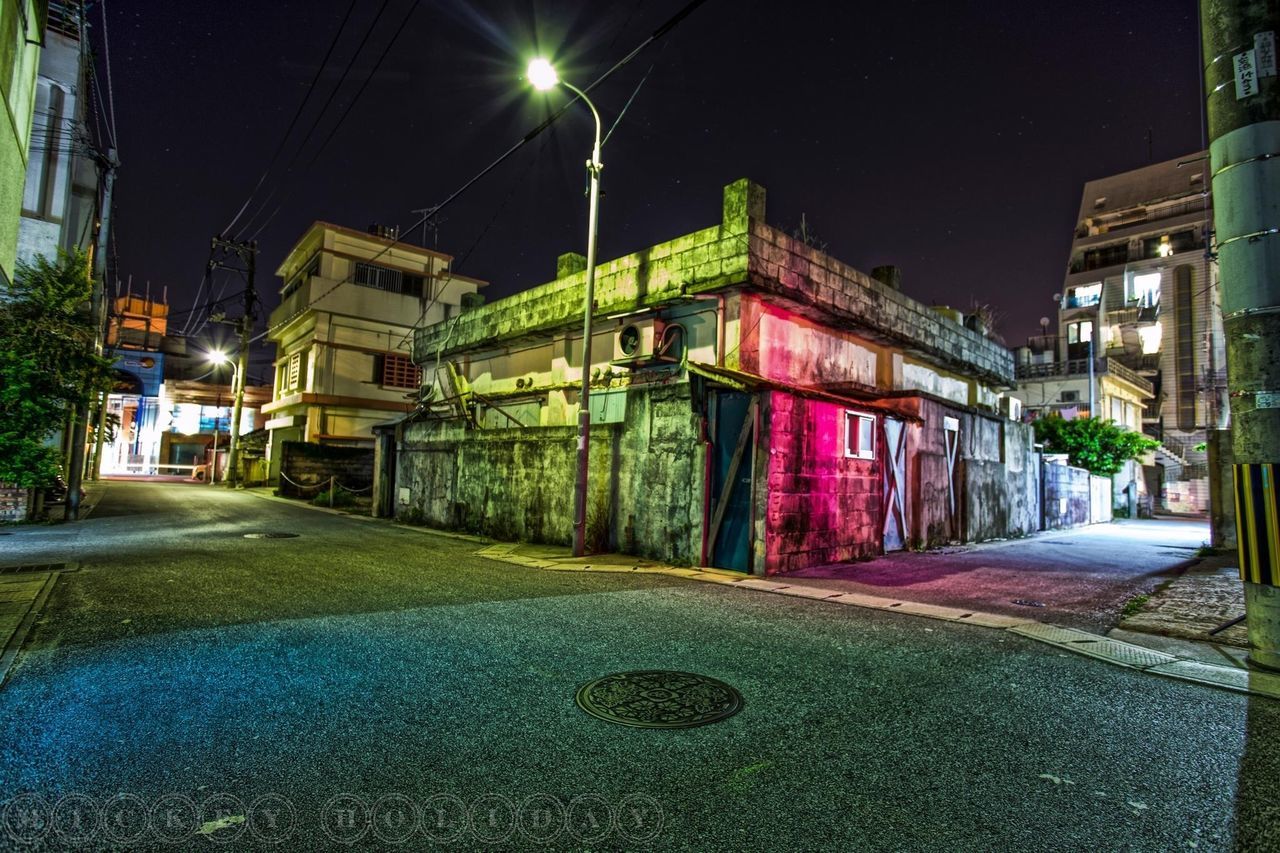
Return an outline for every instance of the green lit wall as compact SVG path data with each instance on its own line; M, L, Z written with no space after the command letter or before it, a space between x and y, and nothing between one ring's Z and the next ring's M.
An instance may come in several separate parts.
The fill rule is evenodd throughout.
M18 230L30 142L39 56L39 43L47 13L47 0L0 0L0 104L4 108L0 112L0 280L12 279L17 246Z

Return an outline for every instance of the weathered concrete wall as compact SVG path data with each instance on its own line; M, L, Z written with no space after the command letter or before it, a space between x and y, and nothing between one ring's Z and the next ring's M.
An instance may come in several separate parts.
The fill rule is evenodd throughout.
M773 391L767 411L769 459L766 508L765 573L793 571L815 565L874 556L881 552L882 506L882 452L871 460L849 458L844 455L844 406Z
M1039 529L1039 468L1034 448L1034 431L1029 425L971 414L962 419L961 429L963 485L963 539L968 542L1027 536Z
M15 487L6 483L0 483L0 521L7 522L17 522L24 521L28 514L31 494L29 489Z
M373 472L373 448L342 447L304 442L283 442L281 448L281 475L278 486L280 495L310 498L324 489L298 488L292 483L311 484L327 483L331 476L344 488L363 491L372 486Z
M1091 515L1091 476L1087 470L1066 465L1046 462L1043 466L1044 490L1044 529L1061 529L1089 524Z
M908 523L911 548L931 548L951 542L1025 536L1039 529L1040 476L1032 428L1001 417L953 407L933 398L912 396L883 401L916 420L907 427ZM960 422L955 477L955 513L950 506L944 419L950 417Z
M737 348L738 369L780 382L812 387L855 385L871 388L877 387L881 359L889 357L882 353L883 347L860 339L851 331L817 323L785 308L770 304L758 295L744 293L741 299L741 343Z
M429 421L407 426L398 452L397 491L408 500L397 499L396 516L442 527L458 528L502 539L567 545L571 541L576 452L576 427L464 430L457 422ZM593 425L591 443L587 542L593 550L613 549L678 563L695 564L700 558L704 458L700 446L699 418L694 414L687 384L635 388L629 392L625 421L618 425Z
M1090 512L1089 523L1103 523L1110 522L1113 518L1112 484L1110 478L1096 475L1090 475Z
M1013 356L1009 350L854 268L812 248L761 221L751 221L749 281L752 286L787 300L799 310L811 310L816 320L830 324L832 317L850 321L856 328L936 363L996 385L1013 385Z

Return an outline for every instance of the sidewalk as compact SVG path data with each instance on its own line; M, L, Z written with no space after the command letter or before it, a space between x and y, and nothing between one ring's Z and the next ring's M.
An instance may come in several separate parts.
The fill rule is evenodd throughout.
M1226 646L1242 650L1248 649L1247 629L1243 623L1224 629L1213 635L1208 633L1245 614L1243 590L1235 554L1214 554L1199 558L1179 576L1153 592L1140 608L1124 619L1113 633L1128 636L1143 634L1209 645L1236 658L1244 657L1220 648Z

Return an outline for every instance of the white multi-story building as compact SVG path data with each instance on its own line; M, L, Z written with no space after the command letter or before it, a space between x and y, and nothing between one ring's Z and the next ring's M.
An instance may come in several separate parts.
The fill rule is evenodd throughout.
M413 409L421 382L421 370L411 361L412 329L451 318L488 283L450 272L452 256L397 241L383 228L366 233L318 221L310 227L279 266L281 304L269 317L268 337L277 347L273 400L263 407L271 437L268 451L275 471L279 463L278 449L284 440L350 446L373 446L373 426Z
M1141 412L1140 428L1161 441L1162 448L1144 471L1147 489L1169 509L1206 509L1207 477L1203 448L1207 428L1225 427L1225 350L1217 293L1217 270L1207 249L1212 216L1204 153L1198 153L1085 183L1054 333L1034 338L1019 353L1019 394L1028 413L1053 410L1091 414L1135 427L1136 390L1149 397ZM1093 355L1096 411L1089 412L1087 373Z

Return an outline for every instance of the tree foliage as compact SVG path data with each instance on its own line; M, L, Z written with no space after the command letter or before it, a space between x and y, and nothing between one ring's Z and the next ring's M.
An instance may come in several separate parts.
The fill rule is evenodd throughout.
M1068 420L1055 414L1035 420L1034 427L1037 441L1043 443L1047 451L1067 454L1071 465L1086 469L1095 474L1109 476L1119 472L1126 461L1139 459L1146 453L1158 446L1158 442L1140 433L1125 429L1112 421L1105 421L1099 418L1079 418Z
M40 257L32 264L18 263L7 292L0 297L0 481L30 488L50 484L59 473L60 452L47 441L61 428L75 407L111 386L111 360L93 354L94 330L88 306L91 289L86 255L79 251L60 254L56 262Z

